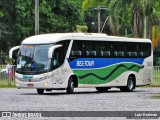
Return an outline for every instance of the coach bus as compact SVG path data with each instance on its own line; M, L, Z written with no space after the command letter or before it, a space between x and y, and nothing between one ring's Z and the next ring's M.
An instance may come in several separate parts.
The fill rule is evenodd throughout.
M57 90L65 90L70 94L74 92L74 88L94 87L98 92L104 92L113 87L119 88L122 91L127 91L129 92L134 90L136 86L139 86L151 84L152 79L153 57L151 40L147 39L132 38L122 37L109 36L105 34L100 34L92 33L94 34L84 33L57 33L53 34L47 34L37 35L27 38L22 41L21 45L11 48L9 54L11 59L14 50L19 49L17 55L17 61L15 77L16 81L16 88L28 88L37 89L38 94L43 94L45 89L46 91Z

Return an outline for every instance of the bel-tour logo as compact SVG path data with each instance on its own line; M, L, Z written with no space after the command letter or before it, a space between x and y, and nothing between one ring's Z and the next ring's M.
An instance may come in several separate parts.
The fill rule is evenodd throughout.
M77 61L76 67L77 66L94 66L94 61Z

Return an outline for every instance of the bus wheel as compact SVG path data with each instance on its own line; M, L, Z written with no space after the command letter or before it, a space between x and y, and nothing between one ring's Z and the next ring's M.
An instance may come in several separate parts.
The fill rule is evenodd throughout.
M43 94L44 93L44 89L37 89L37 93L39 94Z
M135 83L133 77L131 75L128 79L127 86L123 87L122 87L119 89L123 92L132 92L135 87Z
M69 80L67 89L66 90L68 94L72 94L74 91L74 82L72 76Z
M105 87L96 87L96 90L99 92L107 92L109 88Z

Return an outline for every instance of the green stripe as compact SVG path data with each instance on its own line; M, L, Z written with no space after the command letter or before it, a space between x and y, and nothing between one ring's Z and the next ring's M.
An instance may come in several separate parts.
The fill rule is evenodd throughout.
M74 70L74 73L78 76L79 80L79 84L104 84L112 81L122 74L123 73L127 71L133 71L138 73L141 68L142 70L143 66L137 64L131 63L124 63L122 64L118 64L106 67L101 69L87 70Z

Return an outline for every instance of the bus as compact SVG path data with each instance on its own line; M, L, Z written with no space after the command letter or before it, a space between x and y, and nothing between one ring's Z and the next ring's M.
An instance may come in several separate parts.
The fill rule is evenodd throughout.
M27 38L23 40L20 46L16 46L10 49L9 56L11 59L13 55L13 51L17 50L17 61L15 77L16 83L16 87L20 89L21 88L37 89L38 94L43 94L46 89L46 91L59 90L66 90L66 92L70 94L74 92L74 88L91 88L95 87L98 92L104 92L113 87L118 88L122 91L126 92L130 92L134 90L136 86L141 86L151 84L152 80L153 56L151 40L147 39L132 38L122 37L109 36L105 34L87 33L52 33L32 36Z

